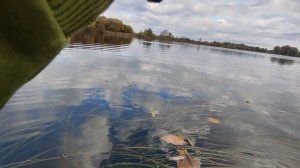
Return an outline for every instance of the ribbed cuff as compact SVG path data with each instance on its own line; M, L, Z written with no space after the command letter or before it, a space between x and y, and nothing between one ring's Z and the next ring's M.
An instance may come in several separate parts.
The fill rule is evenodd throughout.
M68 37L72 35L89 24L96 20L97 18L100 14L101 13L107 9L114 0L47 0L49 5L52 10L57 21L66 37Z

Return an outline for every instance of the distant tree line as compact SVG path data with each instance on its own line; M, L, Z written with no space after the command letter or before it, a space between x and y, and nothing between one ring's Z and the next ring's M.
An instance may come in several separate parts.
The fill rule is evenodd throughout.
M292 47L288 45L282 47L278 46L275 47L271 50L267 50L269 49L265 48L250 46L244 44L240 44L228 42L221 42L213 41L214 42L202 41L201 37L199 40L195 40L185 37L174 37L172 33L167 30L163 30L159 35L154 34L151 28L148 28L143 31L136 34L137 37L140 38L147 40L155 40L171 42L179 42L195 44L202 45L218 47L233 49L250 51L257 52L267 53L283 55L296 57L300 57L300 53L298 49L296 47Z
M154 39L163 40L167 40L174 41L175 39L172 33L167 30L162 31L160 34L161 35L155 35L152 30L151 28L147 28L149 29L145 29L145 30L138 33L135 35L139 38L142 38L148 40L156 40Z
M151 28L147 28L149 29L145 29L145 30L140 32L136 34L136 37L141 38L147 40L153 40L157 38L157 37L153 32Z
M77 33L76 36L80 35L88 34L91 32L95 32L96 36L97 35L105 34L105 32L111 32L122 33L126 33L133 34L134 32L131 26L125 24L120 20L112 18L107 18L103 16L101 16L93 23L88 26L84 29Z
M272 53L276 54L283 55L291 56L300 57L300 53L298 49L296 47L292 47L288 45L284 46L281 46L283 47L277 46L275 46L272 51L271 49L269 52Z
M113 36L125 38L131 38L134 36L134 32L131 26L125 24L120 20L112 18L107 18L103 16L98 18L95 22L82 30L75 35L71 38L71 42L80 42L78 41L85 42L90 42L90 43L106 41L104 36Z
M104 30L106 31L117 32L130 33L134 33L134 32L131 26L125 24L120 20L112 18L106 18L103 16L98 19L98 22L100 22L104 23ZM102 23L101 25L103 25Z
M136 37L147 40L156 40L170 42L178 42L189 43L193 44L210 46L242 50L257 52L276 54L289 56L300 57L300 53L298 49L294 47L288 45L284 46L277 46L270 50L265 48L250 46L244 44L240 44L229 42L221 42L215 41L211 42L207 41L202 41L202 39L196 40L185 37L175 37L171 32L167 30L163 30L159 35L156 35L151 28L149 28L135 34ZM75 34L74 38L81 39L81 37L86 38L87 35L91 35L96 36L104 35L107 31L111 34L117 33L130 34L134 34L134 31L131 26L125 24L120 20L112 18L107 18L103 16L97 19L97 21L92 24L84 29L76 35Z

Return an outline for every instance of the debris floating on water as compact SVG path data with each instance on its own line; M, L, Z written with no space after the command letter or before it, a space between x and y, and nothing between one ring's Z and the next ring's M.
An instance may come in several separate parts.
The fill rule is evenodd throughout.
M184 159L178 160L177 163L177 168L200 168L201 165L199 159L192 157L187 156L189 157L184 157Z
M169 160L174 161L178 161L186 158L185 157L185 156L180 155L178 156L172 157L168 157Z
M189 145L194 147L196 143L196 140L193 138L186 138L186 142L187 141Z
M220 120L219 120L215 118L210 118L212 117L208 118L208 122L211 124L217 125L221 123Z
M159 111L154 109L155 108L151 108L150 112L149 112L152 116L153 117L157 117L155 116L159 115Z
M178 146L186 145L187 143L183 137L173 134L169 134L169 135L164 136L160 138L160 140L165 142L168 143L175 145L180 145Z
M61 158L65 159L66 158L70 155L66 152L61 152Z

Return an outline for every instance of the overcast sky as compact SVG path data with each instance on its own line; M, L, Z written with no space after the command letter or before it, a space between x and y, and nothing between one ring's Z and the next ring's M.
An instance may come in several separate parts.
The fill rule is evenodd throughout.
M183 36L197 39L201 38L210 41L226 41L235 42L264 47L271 48L276 45L291 45L300 48L300 0L164 0L161 4L146 3L146 0L115 0L111 7L104 14L104 16L117 18L132 26L136 32L143 30L149 27L153 29L156 34L165 29L169 30L176 36Z

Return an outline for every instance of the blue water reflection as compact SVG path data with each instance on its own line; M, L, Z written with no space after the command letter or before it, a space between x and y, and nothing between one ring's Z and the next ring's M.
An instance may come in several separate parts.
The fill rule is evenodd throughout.
M162 143L159 138L164 135L177 134L195 140L195 145L186 149L192 157L197 157L203 167L297 167L300 163L300 122L300 68L299 59L263 54L191 45L171 44L134 40L128 44L72 44L65 48L47 68L18 91L0 113L0 168L7 167L85 167L89 168L98 167L158 167L176 166L176 162L168 160L169 155L176 155L176 147ZM216 118L222 123L218 125L210 124L207 118ZM158 112L157 116L152 117L153 111Z

